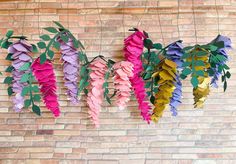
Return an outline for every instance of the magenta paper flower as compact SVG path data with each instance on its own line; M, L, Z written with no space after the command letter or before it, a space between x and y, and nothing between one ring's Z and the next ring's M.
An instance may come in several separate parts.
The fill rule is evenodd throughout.
M122 62L118 62L113 65L114 73L114 81L116 93L116 99L115 101L121 111L122 110L127 107L126 106L127 103L130 99L131 93L130 93L132 89L131 83L129 79L133 77L133 65L131 62L125 61L120 61Z
M104 92L103 85L105 81L104 78L105 74L108 70L108 69L105 62L101 59L99 58L90 63L89 68L91 69L90 76L90 83L89 90L87 98L87 103L90 109L88 113L92 119L92 120L96 127L99 127L99 112L100 112L103 99L103 94Z
M47 108L53 113L55 117L58 117L60 114L58 99L56 92L57 89L56 84L56 79L52 63L48 60L46 60L46 62L42 64L40 64L40 58L37 58L33 63L31 67L36 78L39 83L40 87L40 90L42 94L44 102Z
M147 100L147 95L145 89L145 84L143 80L140 76L140 74L143 70L142 61L141 62L141 57L143 50L144 45L143 44L143 40L145 37L143 33L137 30L131 35L127 38L125 39L124 44L125 44L124 53L126 60L130 62L134 65L133 72L134 76L131 78L130 79L137 101L138 99L139 107L140 111L141 109L141 114L144 120L146 120L149 124L151 117L150 110L151 108Z
M24 73L30 73L30 68L26 70L20 70L21 67L27 63L31 63L32 61L32 59L29 53L32 51L32 46L22 39L14 43L8 48L8 52L12 54L12 60L13 58L12 64L13 68L14 68L12 72L13 79L12 84L12 89L15 94L16 92L14 99L13 97L13 101L14 107L13 108L16 112L20 112L24 106L24 97L20 95L22 91L25 86L29 86L27 82L21 83L20 81Z
M60 43L60 49L62 56L63 64L63 68L65 83L66 88L67 86L67 95L68 95L70 100L73 104L77 104L79 102L78 97L78 86L77 81L78 83L79 62L78 57L78 52L74 46L73 41L70 37L67 43L66 43L62 40L59 37L58 39Z

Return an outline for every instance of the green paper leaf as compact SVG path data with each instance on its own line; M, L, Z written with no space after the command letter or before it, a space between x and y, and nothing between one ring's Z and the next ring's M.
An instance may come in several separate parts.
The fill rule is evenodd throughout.
M107 88L108 86L108 82L104 82L103 84L103 88Z
M217 58L219 62L227 61L226 60L226 58L222 55L218 55L220 54L216 55Z
M205 63L201 60L197 60L195 63L196 66L205 66Z
M30 87L25 86L22 90L21 95L22 96L24 97L26 95L30 92Z
M109 97L107 96L105 97L107 102L110 104L111 104L111 101Z
M231 75L229 71L227 71L226 74L225 74L228 79L232 76Z
M214 70L210 68L210 69L207 70L207 71L209 75L209 76L213 76L215 74Z
M223 65L224 69L229 70L230 68L225 64Z
M37 44L40 49L42 49L46 48L46 46L45 42L38 42Z
M105 80L107 80L109 78L110 74L110 72L106 72L105 76Z
M183 50L185 52L190 50L194 47L192 46L186 46L188 47L184 47Z
M186 67L191 65L191 62L184 62L182 65L182 67Z
M210 49L211 51L215 51L219 48L218 47L214 45L210 45Z
M185 59L190 57L192 55L188 53L184 53L181 58L181 59Z
M8 32L7 30L6 37L10 38L13 34L13 30L9 30Z
M151 96L151 92L149 91L146 92L146 93L148 97Z
M9 76L4 79L4 84L8 84L8 85L12 83L13 77L9 77Z
M40 56L40 64L46 63L44 62L47 60L45 52L44 54L43 52Z
M158 50L162 49L162 45L160 43L156 43L152 45L154 46L153 47Z
M144 47L146 47L148 49L152 49L153 47L153 42L149 39L144 39Z
M153 73L145 73L144 78L143 76L144 80L147 80L151 78L152 74Z
M37 93L38 91L39 93L39 89L38 86L34 85L33 87L32 85L32 91Z
M41 35L40 38L45 41L49 41L51 39L49 35L45 34L43 35Z
M73 44L76 49L79 48L79 44L77 40L75 39L73 39Z
M31 100L30 99L26 99L24 102L24 107L27 108L31 105Z
M196 75L200 76L204 76L204 71L200 70L199 70L195 72L196 74Z
M146 82L145 84L145 88L150 88L152 83L150 82Z
M43 29L45 29L45 30L51 33L58 33L57 29L53 27L47 27Z
M225 76L223 74L221 78L222 82L226 81L225 80Z
M57 49L58 50L60 50L60 43L59 43L55 41L53 44L53 47Z
M113 60L109 59L108 62L108 68L112 68L112 67L115 63Z
M3 42L1 46L2 48L6 49L10 48L9 47L12 43L7 40Z
M155 97L152 95L150 98L150 101L154 106L155 102Z
M26 73L22 75L20 82L23 83L28 81L29 79L29 73Z
M67 35L61 34L60 37L61 38L63 42L67 43L69 41L69 37Z
M88 93L88 90L86 89L84 89L84 93L87 97Z
M33 96L33 100L37 102L40 102L41 98L39 94L36 94Z
M7 92L8 90L8 96L10 96L14 93L12 87L8 87Z
M57 21L53 21L53 23L57 25L59 27L63 29L66 29L62 26L64 25L62 25L58 22Z
M6 72L13 72L11 71L15 68L12 66L8 66L5 71Z
M183 75L188 76L190 73L191 75L192 70L188 68L185 68L182 72Z
M205 56L208 54L206 51L198 51L197 53L196 51L196 56L200 57Z
M26 63L19 68L20 71L24 71L29 69L31 64L30 63Z
M32 47L32 52L34 53L38 53L38 49L36 45L32 44L31 43Z
M32 111L36 114L40 116L41 115L41 111L39 107L38 106L34 104L32 107Z
M12 56L11 52L10 54L9 52L5 59L6 60L13 61Z
M218 49L223 48L224 48L224 41L220 41L213 44L218 47Z
M195 89L198 85L199 83L199 82L197 78L197 76L196 78L195 76L191 78L191 83Z
M225 81L224 84L224 93L226 91L227 87L227 81Z
M53 59L54 55L54 52L53 51L49 49L47 52L47 56L48 55L50 59Z
M185 79L188 77L183 74L180 74L180 78L184 80Z

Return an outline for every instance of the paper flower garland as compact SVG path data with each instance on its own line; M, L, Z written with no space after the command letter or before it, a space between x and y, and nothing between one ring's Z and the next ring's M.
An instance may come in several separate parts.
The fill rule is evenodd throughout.
M98 58L96 59L90 63L89 67L91 71L90 74L90 83L89 90L87 98L87 103L90 109L89 112L89 114L92 119L92 120L96 127L99 127L99 113L101 109L101 105L103 100L103 96L104 90L103 86L104 82L105 82L104 77L108 69L106 64L102 59Z
M158 91L155 96L155 100L153 112L152 119L154 122L157 122L162 115L166 107L170 102L173 92L175 89L175 83L177 67L176 63L172 62L171 60L165 59L164 60L160 62L161 63L157 66L157 70L152 76L153 78L157 78L159 79L158 82L159 88L158 86Z
M182 85L181 81L190 76L193 87L194 107L202 107L206 99L210 92L210 86L214 87L218 87L218 81L221 77L225 91L227 87L227 81L231 76L229 68L226 63L229 58L227 50L231 48L231 41L228 37L220 35L215 38L212 42L204 45L197 45L185 47L182 46L182 41L177 41L163 48L161 43L153 43L146 32L141 32L137 29L133 28L134 33L125 39L124 56L127 61L115 62L110 59L108 61L101 55L95 57L89 62L87 56L82 52L83 46L73 35L69 30L64 28L59 22L53 22L58 28L50 27L43 28L55 36L45 34L39 37L43 40L36 44L42 51L39 58L33 61L30 54L38 52L36 46L32 44L28 44L25 36L13 36L13 31L9 30L6 34L5 38L0 39L0 44L1 48L8 49L9 54L5 58L13 63L5 70L7 74L12 73L12 75L5 78L4 83L9 85L7 90L9 96L14 95L13 102L15 111L19 112L25 107L32 106L32 111L40 116L41 113L40 108L34 103L40 101L39 89L35 82L34 75L38 81L46 107L51 110L55 117L60 115L58 99L56 93L56 80L51 61L46 58L53 59L55 53L55 49L60 50L62 56L65 85L67 88L67 94L71 102L75 104L78 103L78 95L83 91L87 97L87 103L90 109L89 114L97 128L99 125L99 114L104 98L110 105L112 102L111 98L115 96L115 102L119 109L123 109L126 107L131 95L131 89L133 90L139 105L142 117L149 123L152 119L155 123L159 120L168 104L173 116L177 116L177 107L181 103L182 91ZM114 93L110 96L109 78L113 75L114 87ZM148 97L154 106L153 113L150 112L150 105L147 101ZM79 74L81 80L77 83ZM147 49L143 52L144 47Z
M130 94L132 87L131 88L131 83L129 79L130 78L132 78L133 74L133 64L127 61L123 61L115 63L113 67L114 71L114 87L117 93L116 94L116 103L118 106L120 110L122 110L126 107L126 103L130 100L131 92Z
M46 106L54 115L56 117L58 117L60 114L59 105L57 96L56 91L57 90L56 83L56 78L54 72L52 63L48 60L47 60L42 64L40 64L40 59L38 58L33 62L32 66L33 72L35 76L38 81L40 86L40 90L43 96L43 99Z
M143 44L143 38L145 38L144 34L141 32L137 30L134 33L127 38L125 39L124 44L125 44L124 53L125 59L130 62L134 65L133 72L133 77L131 78L130 79L134 92L139 104L139 109L141 110L141 114L144 120L146 120L149 124L151 116L149 111L150 109L149 103L146 101L147 97L147 95L144 86L145 84L143 80L140 76L140 74L143 70L142 61L141 62L141 57L143 50L144 45Z
M73 104L77 104L78 102L78 84L77 86L78 78L79 65L78 56L78 52L74 46L73 44L73 40L70 38L69 37L68 42L64 42L59 36L58 40L60 43L60 48L62 56L63 64L63 68L65 83L66 88L67 86L67 95L69 96L70 100ZM64 37L68 37L66 33L62 36Z

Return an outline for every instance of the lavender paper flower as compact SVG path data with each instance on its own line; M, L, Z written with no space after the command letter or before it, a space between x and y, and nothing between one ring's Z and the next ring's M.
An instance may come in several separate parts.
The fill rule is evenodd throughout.
M178 41L173 43L168 47L166 54L166 57L171 60L177 63L177 68L180 69L181 69L183 62L183 60L181 58L183 54L182 50L183 48L182 41ZM175 87L176 87L172 95L170 102L171 111L173 116L176 116L177 114L177 108L181 102L182 92L182 84L179 77L179 74L177 74L176 77Z
M225 57L226 60L218 63L216 63L216 67L214 69L213 67L214 75L212 77L211 81L211 85L216 88L218 87L218 84L217 83L219 79L222 74L223 73L218 72L218 68L220 65L224 65L228 59L227 49L231 49L232 48L231 46L231 42L230 38L229 38L225 36L219 35L210 43L214 43L222 41L224 42L224 47L217 50L217 53Z
M66 43L59 38L58 39L60 43L60 48L62 56L63 64L63 68L65 83L66 88L67 86L67 95L69 96L70 100L73 104L77 104L79 102L77 94L78 94L78 86L77 86L79 67L78 52L76 49L73 44L73 40L70 38L69 37L69 41Z
M24 40L19 40L13 44L8 48L8 52L12 54L12 58L13 60L12 65L14 68L12 72L13 80L12 85L12 89L14 93L16 93L15 97L13 99L14 106L13 108L16 112L20 112L24 106L24 97L21 96L21 93L24 87L29 85L27 84L29 83L21 83L20 81L22 77L23 74L31 72L30 68L27 70L21 71L20 69L23 65L27 63L32 62L32 59L30 55L29 54L32 50L32 46L29 44Z

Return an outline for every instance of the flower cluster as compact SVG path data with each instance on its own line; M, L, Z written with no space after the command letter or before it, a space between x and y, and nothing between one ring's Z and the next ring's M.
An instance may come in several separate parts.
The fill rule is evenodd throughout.
M77 86L78 78L79 66L78 53L77 49L74 46L73 41L70 37L68 40L68 42L64 42L59 36L58 40L60 44L60 49L62 56L63 64L63 68L65 83L66 88L67 86L67 95L69 96L70 100L73 104L77 104L79 102L78 97L78 84ZM66 35L65 33L64 35Z
M108 69L106 64L102 59L98 58L90 63L89 67L91 71L90 74L90 81L89 92L87 98L87 103L90 109L90 111L88 112L94 123L96 127L99 127L99 112L100 112L103 99L103 95L104 91L103 85L105 81L104 79L105 73L106 73Z
M36 78L39 83L40 87L40 90L43 95L43 99L46 106L54 115L56 117L58 117L60 114L59 105L57 96L56 91L57 90L56 83L56 79L52 63L48 60L46 60L46 62L42 64L40 64L40 58L37 58L33 63L31 67Z
M122 62L118 62L113 65L114 73L114 82L115 86L114 86L117 93L115 94L117 95L116 99L116 103L121 110L125 108L126 107L126 103L130 100L131 92L130 94L132 87L131 88L131 83L129 79L130 78L132 78L133 74L133 64L127 61L120 61Z
M146 120L149 124L151 117L149 116L151 116L149 111L151 107L150 107L148 102L146 101L147 97L147 95L145 89L145 84L140 74L143 70L142 61L141 62L141 57L143 50L144 45L143 44L143 38L145 37L143 33L139 31L135 31L134 33L127 38L125 39L124 44L125 44L124 53L125 59L130 62L134 65L133 72L133 77L131 78L130 79L134 92L139 104L139 109L141 110L141 114L144 120Z
M14 106L14 110L18 112L21 111L24 106L24 98L21 94L24 87L29 85L28 84L27 82L21 82L21 80L22 76L26 73L28 73L31 71L30 68L22 70L21 68L26 64L31 63L32 61L32 59L29 53L32 51L32 45L28 44L25 40L21 39L13 44L8 48L8 52L12 54L11 58L13 59L12 65L14 69L13 69L12 73L13 77L13 81L12 88L13 92L17 94L15 96L13 99Z
M151 76L154 78L158 77L158 82L159 88L158 86L158 91L155 96L155 100L154 105L155 106L153 110L152 119L156 123L163 114L163 112L168 104L170 103L170 99L172 96L174 89L175 91L175 86L176 72L177 64L174 62L168 59L165 59L159 63L157 67L157 71Z

